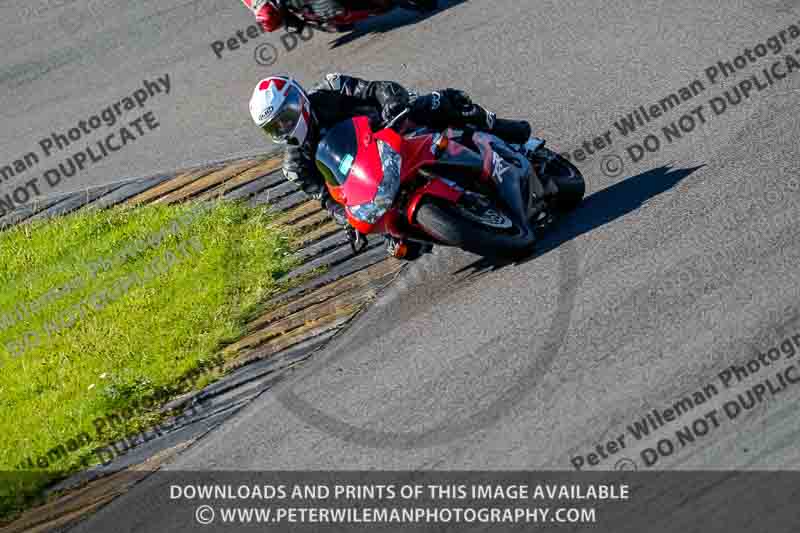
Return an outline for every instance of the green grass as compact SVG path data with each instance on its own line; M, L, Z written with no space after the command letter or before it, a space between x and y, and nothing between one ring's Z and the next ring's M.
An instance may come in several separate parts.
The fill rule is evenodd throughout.
M84 211L52 221L17 227L0 233L0 432L0 471L14 473L7 478L15 483L0 495L0 516L21 505L54 480L98 462L92 449L143 428L157 419L157 409L134 409L153 396L163 400L187 388L186 376L216 365L220 347L238 338L258 304L278 290L278 278L290 269L290 238L279 228L269 227L266 212L238 204L217 203L205 210L191 205ZM123 425L98 431L92 421L125 412ZM9 319L18 304L39 302L38 308L26 311L23 321ZM69 442L69 453L47 455L50 451ZM93 439L88 445L73 439L83 432ZM32 331L37 342L19 344Z

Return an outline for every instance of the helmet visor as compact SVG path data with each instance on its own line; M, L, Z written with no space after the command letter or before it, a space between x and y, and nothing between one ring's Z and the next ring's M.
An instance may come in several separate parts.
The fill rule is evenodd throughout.
M290 88L282 105L268 122L261 127L266 135L271 138L274 142L285 143L294 131L302 116L303 100L302 96L296 88Z

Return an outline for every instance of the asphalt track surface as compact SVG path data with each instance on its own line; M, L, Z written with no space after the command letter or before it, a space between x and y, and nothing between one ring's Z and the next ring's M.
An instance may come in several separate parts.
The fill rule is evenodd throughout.
M744 365L788 336L800 333L798 242L800 72L795 72L715 117L707 101L755 74L790 55L799 60L800 38L713 85L704 69L735 57L800 21L800 3L793 1L730 2L580 1L519 2L511 0L454 2L426 20L402 11L341 36L318 35L287 53L276 36L263 36L216 59L209 44L251 24L250 15L234 1L219 2L90 2L100 19L82 18L79 2L56 7L39 19L23 16L28 9L20 2L3 2L2 141L5 162L33 148L44 134L65 128L135 90L143 80L170 73L172 92L152 99L160 127L63 186L66 191L130 176L148 175L193 162L263 151L266 145L248 121L247 100L255 82L270 71L289 71L307 84L334 70L374 79L396 79L422 90L458 86L501 115L528 118L537 132L559 150L572 150L610 130L613 144L579 164L588 181L587 201L541 244L536 258L494 268L463 252L441 249L413 265L350 329L288 379L187 451L171 469L574 469L575 460L622 436L626 447L597 460L596 468L648 468L642 452L717 408L719 423L649 468L684 469L798 469L798 386L763 394L757 405L731 421L722 406L769 377L775 390L790 359L762 362L747 382L719 377L730 365ZM625 138L612 123L639 106L649 106L699 79L704 91ZM662 411L711 384L719 391L638 441L626 428L655 409ZM663 128L703 104L706 121L671 143L664 140ZM171 17L159 34L131 31L129 40L114 48L105 41L158 12ZM624 148L652 133L661 139L661 148L633 163ZM252 54L260 43L273 43L280 54L272 69L257 65ZM131 522L139 530L167 530L165 508ZM138 496L135 490L102 510L95 519L108 521ZM135 528L117 519L118 532Z

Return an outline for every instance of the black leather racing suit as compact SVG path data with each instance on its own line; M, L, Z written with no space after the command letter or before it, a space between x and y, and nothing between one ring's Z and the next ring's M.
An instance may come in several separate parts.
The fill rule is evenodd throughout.
M532 129L527 122L500 119L480 106L472 103L465 93L451 88L415 98L400 84L390 81L369 81L341 74L333 73L326 75L325 80L308 93L313 117L305 143L301 146L288 146L283 160L283 170L287 179L295 183L307 194L321 201L323 205L340 224L346 224L343 208L330 197L315 163L316 147L327 129L340 122L359 115L366 115L378 120L389 120L410 106L411 111L410 118L419 125L440 128L452 127L459 128L470 127L480 131L488 131L510 143L522 144L528 140Z

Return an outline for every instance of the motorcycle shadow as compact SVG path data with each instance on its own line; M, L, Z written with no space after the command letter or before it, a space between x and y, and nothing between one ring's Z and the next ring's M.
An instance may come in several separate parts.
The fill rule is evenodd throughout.
M668 164L628 178L604 189L598 191L585 198L575 210L560 217L538 242L530 255L523 258L512 259L484 257L456 271L454 275L467 274L465 281L476 278L509 266L521 265L550 253L562 245L584 234L588 233L636 210L652 198L671 189L688 176L706 165L702 164L698 166L675 169Z
M468 1L469 0L439 0L439 5L437 9L428 13L422 13L417 11L401 8L394 9L386 14L358 22L353 29L348 32L333 39L330 43L330 48L334 49L354 41L362 37L374 34L387 33L396 29L421 22L439 13Z

